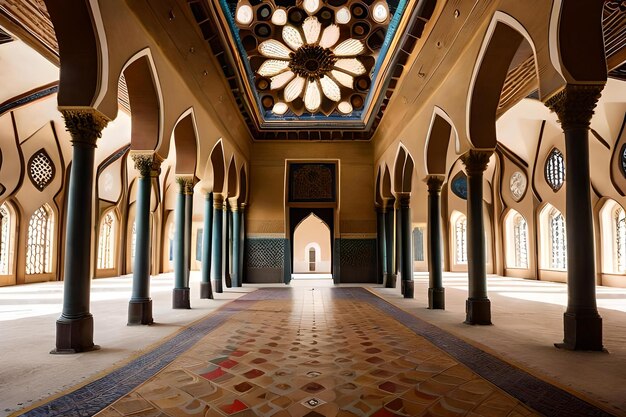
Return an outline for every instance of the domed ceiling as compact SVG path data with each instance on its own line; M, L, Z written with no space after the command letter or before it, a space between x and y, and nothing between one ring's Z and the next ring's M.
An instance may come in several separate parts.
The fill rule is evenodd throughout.
M200 29L216 56L221 54L220 44L227 53L223 68L228 79L231 64L238 82L230 88L241 103L240 108L255 139L368 139L372 136L412 50L434 8L435 1L375 0L206 0L189 2ZM206 33L205 25L212 17L223 30ZM211 36L218 31L222 39L219 46Z

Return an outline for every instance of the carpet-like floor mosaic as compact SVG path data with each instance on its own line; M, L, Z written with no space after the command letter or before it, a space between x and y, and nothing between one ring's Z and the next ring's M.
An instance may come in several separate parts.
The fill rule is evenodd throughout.
M604 416L608 414L568 393L538 379L389 304L361 288L291 289L261 289L245 296L182 332L156 349L93 383L24 414L28 416L84 416L96 414L100 417L143 416L158 417L269 416L276 417L365 416L382 417L405 416L528 416L535 415L576 416Z

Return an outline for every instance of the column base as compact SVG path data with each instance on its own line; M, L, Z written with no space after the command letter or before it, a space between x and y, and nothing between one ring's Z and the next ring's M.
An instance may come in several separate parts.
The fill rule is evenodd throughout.
M200 298L203 299L214 299L213 294L212 287L210 282L201 282L200 285Z
M428 288L428 309L440 309L445 310L445 288Z
M173 309L191 309L190 302L190 289L187 287L183 288L173 288Z
M152 299L138 300L132 300L132 298L129 302L128 315L128 321L127 325L148 325L153 324L152 305Z
M93 317L90 313L88 316L77 319L71 319L59 318L56 323L56 348L50 351L51 354L72 354L91 351L100 349L100 346L93 344Z
M224 278L225 284L227 288L231 288L232 286L232 279L230 275L231 274L226 274Z
M384 277L384 284L385 288L395 288L396 286L397 275L395 274L385 274Z
M404 298L413 299L414 297L414 281L412 280L403 280L402 283L403 283L404 289L403 294Z
M602 318L596 313L591 315L587 314L567 313L564 313L564 341L561 343L555 343L555 347L570 350L605 351L602 344Z
M466 317L465 324L476 325L492 325L491 321L490 300L487 298L483 299L470 299L466 300Z
M214 293L223 293L223 287L222 280L213 280L212 283Z

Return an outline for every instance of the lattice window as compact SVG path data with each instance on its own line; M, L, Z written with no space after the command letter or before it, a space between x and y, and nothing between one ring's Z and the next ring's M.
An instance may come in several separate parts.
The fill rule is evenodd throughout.
M567 255L566 232L565 220L562 214L557 209L552 209L549 214L550 236L551 252L550 265L552 269L558 269L565 270L567 266Z
M455 230L456 258L456 264L463 264L467 263L467 220L465 216L461 215L457 220L455 224Z
M309 251L309 271L314 272L316 269L316 252L315 248L310 248Z
M423 242L424 230L422 227L418 227L413 230L413 241L414 257L414 261L424 261L424 244Z
M133 266L134 264L136 246L136 222L133 222L132 228L131 231L131 242L130 246L131 256L131 262Z
M528 226L526 220L520 214L516 214L513 220L514 249L515 251L515 267L520 268L528 268Z
M565 177L565 162L562 153L558 149L554 148L549 155L546 162L545 169L545 173L546 181L555 192L559 190L563 184Z
M29 221L28 230L26 258L26 274L38 274L51 272L53 225L54 227L54 216L50 207L46 203L34 212Z
M9 270L10 266L9 264L10 258L10 236L11 218L10 213L5 204L0 205L0 274L5 275L9 274Z
M615 230L615 251L614 255L617 265L617 272L626 272L626 215L624 211L621 207L617 207L614 212Z
M44 190L49 185L53 179L55 174L55 168L51 159L45 150L41 149L30 158L28 165L28 174L34 186L40 191Z
M114 268L115 242L116 218L113 212L109 211L103 218L101 224L99 234L98 254L97 265L97 269L110 269Z

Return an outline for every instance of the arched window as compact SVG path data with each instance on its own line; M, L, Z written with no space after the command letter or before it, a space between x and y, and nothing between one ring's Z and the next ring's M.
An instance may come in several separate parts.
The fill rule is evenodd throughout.
M546 161L545 169L545 173L546 181L555 192L559 190L563 184L565 177L565 164L564 159L562 153L558 149L554 148L550 153Z
M116 217L113 211L109 211L103 218L100 226L99 235L97 267L99 269L110 269L114 268L115 244Z
M131 265L134 265L135 254L136 244L136 222L133 222L131 233L130 253L131 261Z
M9 209L7 207L5 203L0 206L0 275L8 275L10 272L10 239L11 235L10 230L12 221Z
M565 220L561 212L554 208L553 207L549 213L550 241L550 267L553 269L559 269L564 270L567 266L567 256L566 233L566 229Z
M613 214L614 224L614 240L615 244L614 248L614 258L616 262L616 272L622 273L626 271L626 215L623 208L618 205L615 209Z
M516 268L528 268L528 228L527 223L523 216L518 213L513 218L513 228L514 250L514 264Z
M457 219L455 223L455 237L456 259L456 264L463 264L467 263L467 219L465 215L460 215Z
M316 269L316 251L314 247L311 247L309 250L309 271L314 272Z
M29 221L28 230L26 258L26 274L39 274L52 272L51 266L52 256L52 243L54 220L54 216L50 207L46 203L34 212Z

